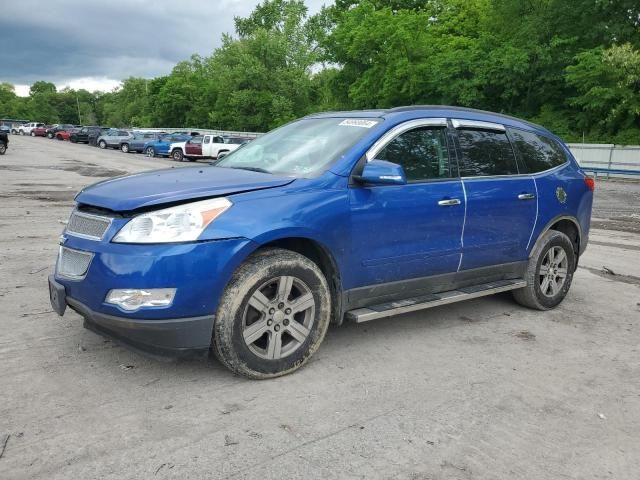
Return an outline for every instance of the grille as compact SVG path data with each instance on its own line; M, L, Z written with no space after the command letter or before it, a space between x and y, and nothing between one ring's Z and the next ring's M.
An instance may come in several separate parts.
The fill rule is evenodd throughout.
M111 219L107 217L93 215L84 213L74 210L72 213L66 228L66 232L73 235L95 240L101 240L109 227L111 223Z
M86 274L94 254L70 249L62 246L60 248L57 266L57 272L59 275L76 279L82 279Z

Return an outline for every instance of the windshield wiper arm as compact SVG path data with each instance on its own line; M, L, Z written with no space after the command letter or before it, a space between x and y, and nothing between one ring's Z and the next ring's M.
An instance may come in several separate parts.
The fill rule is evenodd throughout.
M262 173L272 174L271 172L265 169L258 167L253 167L233 166L227 168L238 169L239 169L257 172Z

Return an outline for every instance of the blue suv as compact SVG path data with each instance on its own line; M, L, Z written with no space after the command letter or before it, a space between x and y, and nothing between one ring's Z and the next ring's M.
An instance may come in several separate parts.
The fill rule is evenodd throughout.
M152 140L145 142L142 147L142 152L150 157L163 156L169 156L171 151L169 151L171 143L183 142L192 138L192 136L188 134L180 134L175 133L173 134L163 134Z
M68 306L84 317L86 327L144 350L173 354L211 351L231 370L251 378L277 377L297 369L319 348L330 323L362 322L506 291L522 305L543 311L559 305L569 290L578 260L587 245L594 187L560 139L543 128L512 117L462 108L417 106L386 110L321 113L297 120L260 137L211 166L159 170L100 182L82 190L61 239L55 274L50 279L50 302L61 316Z

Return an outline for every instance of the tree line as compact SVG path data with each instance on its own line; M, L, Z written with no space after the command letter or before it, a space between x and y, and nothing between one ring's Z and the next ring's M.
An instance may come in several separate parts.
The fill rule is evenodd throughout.
M317 111L381 108L415 104L442 104L472 107L510 114L540 123L570 141L640 144L640 3L633 0L339 0L311 16L302 0L263 0L247 18L235 18L235 34L223 35L221 45L209 56L196 55L177 64L168 75L150 79L128 77L119 88L107 93L57 88L49 81L34 82L27 97L16 97L12 84L0 84L0 117L22 118L36 121L146 127L195 127L264 132L295 118Z

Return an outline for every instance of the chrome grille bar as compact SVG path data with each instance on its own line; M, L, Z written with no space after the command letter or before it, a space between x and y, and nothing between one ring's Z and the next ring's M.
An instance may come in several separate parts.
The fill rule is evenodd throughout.
M65 230L65 233L75 236L92 240L101 241L112 222L111 218L102 216L94 215L74 210L72 213Z
M60 246L57 265L57 273L61 276L77 280L83 279L86 275L93 257L92 253L75 250L62 246Z

